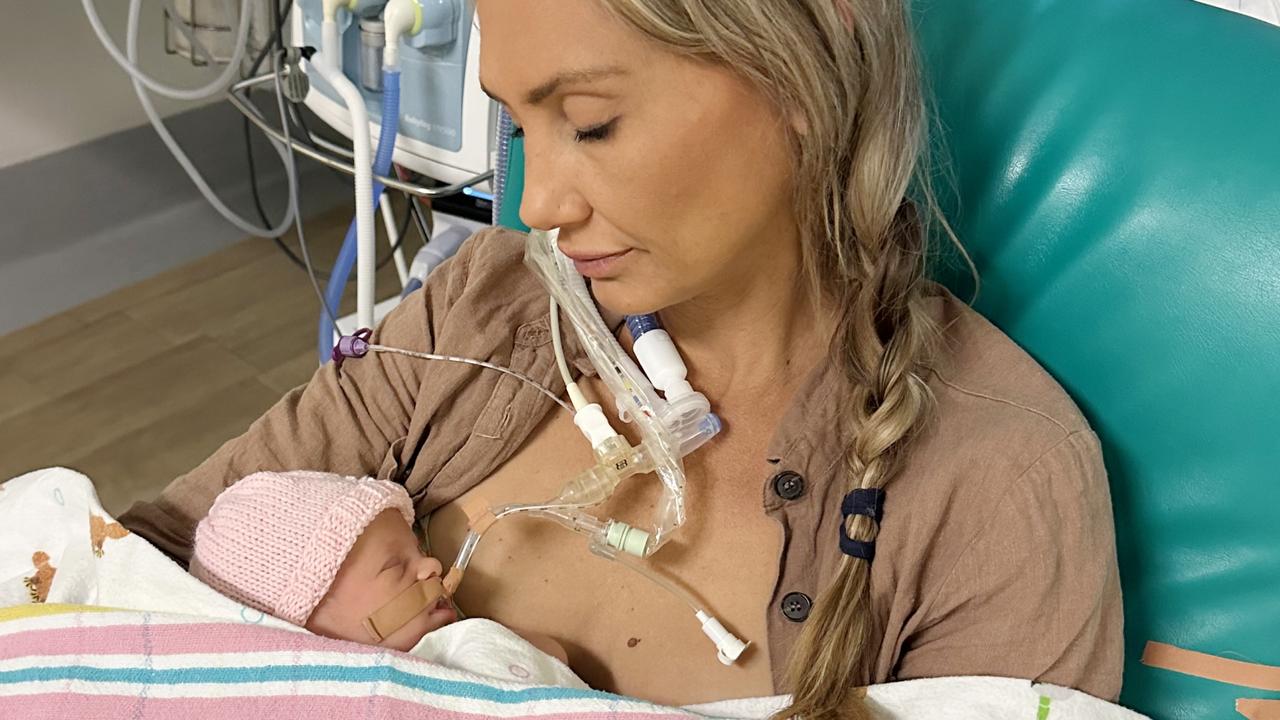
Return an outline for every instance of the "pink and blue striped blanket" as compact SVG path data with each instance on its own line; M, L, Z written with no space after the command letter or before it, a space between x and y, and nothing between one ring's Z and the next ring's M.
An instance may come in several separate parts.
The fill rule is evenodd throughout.
M74 718L147 720L271 718L275 720L455 718L469 720L522 717L586 720L605 718L644 720L699 717L694 713L663 707L602 692L520 685L468 675L401 653L243 622L216 621L188 616L72 605L36 604L0 609L0 718L63 720Z

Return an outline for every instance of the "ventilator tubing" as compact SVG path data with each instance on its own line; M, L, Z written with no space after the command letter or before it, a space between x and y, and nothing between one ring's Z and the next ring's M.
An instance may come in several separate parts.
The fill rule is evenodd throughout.
M373 213L383 194L383 184L373 179L375 175L385 176L390 172L396 136L398 132L400 77L398 70L384 68L381 125L376 155L369 162L368 155L369 138L367 114L358 91L343 74L330 65L321 71L321 76L336 87L345 84L356 97L347 99L347 92L342 94L352 112L352 135L362 141L355 141L356 195L357 213L350 225L326 286L326 300L328 307L338 309L353 266L358 262L357 302L359 327L373 327L372 307L373 303L376 245ZM322 364L330 358L333 344L333 329L323 312L319 320L317 350ZM312 61L313 67L320 68L316 55ZM363 142L365 158L361 158Z
M722 429L718 418L710 412L704 396L691 390L683 379L683 366L673 348L652 345L655 362L669 369L677 362L681 368L664 370L665 385L702 406L701 416L682 414L674 431L661 420L670 408L627 355L603 321L581 277L556 246L556 232L533 231L528 235L525 262L544 282L557 306L566 310L592 362L613 394L621 417L633 419L641 431L641 444L633 447L621 435L594 432L593 445L597 463L568 482L557 496L537 504L504 506L493 511L494 518L516 513L527 513L548 519L589 537L591 542L643 558L654 553L684 521L684 473L679 458L712 437ZM643 529L610 520L600 520L582 511L606 500L627 477L656 471L663 484L664 496L650 528ZM453 564L459 572L464 571L481 533L470 532ZM659 340L670 341L663 331Z

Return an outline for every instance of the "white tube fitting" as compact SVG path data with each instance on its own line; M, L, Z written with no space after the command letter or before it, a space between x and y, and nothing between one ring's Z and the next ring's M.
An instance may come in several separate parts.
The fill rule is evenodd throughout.
M376 239L372 189L372 170L373 156L367 111L362 94L333 62L333 57L326 48L312 57L311 64L321 77L340 94L350 114L351 132L354 152L356 221L357 225L357 309L358 327L371 329L374 325L373 312L375 292ZM326 28L333 23L326 21Z
M715 644L717 648L717 659L724 665L732 665L739 657L750 643L745 643L730 632L716 619L705 612L700 610L695 614L701 625L702 630Z
M413 35L421 30L423 22L423 10L419 0L391 0L386 5L383 17L385 40L383 64L385 68L394 69L398 68L398 57L399 41L402 36Z
M687 369L669 334L663 329L654 329L644 334L634 342L634 350L637 358L653 386L662 392L668 401L695 392L686 380Z
M593 449L605 441L618 435L611 426L600 405L596 403L591 403L580 408L574 415L574 422L589 442Z
M607 545L635 557L643 558L650 538L649 533L619 521L612 521L607 528L606 541Z

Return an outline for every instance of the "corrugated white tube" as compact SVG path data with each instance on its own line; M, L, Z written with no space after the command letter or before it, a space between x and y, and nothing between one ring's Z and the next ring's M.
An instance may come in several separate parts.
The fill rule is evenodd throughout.
M352 82L331 61L331 48L336 48L336 24L326 21L325 49L311 57L311 67L340 94L349 112L354 153L356 218L357 224L357 309L358 327L372 328L374 324L373 316L376 255L375 217L373 204L372 153L368 114L362 95ZM334 24L335 39L331 41L326 28Z
M339 39L339 32L336 21L326 16L322 23L322 36L321 53L331 59L335 69L341 70L343 62L342 48Z

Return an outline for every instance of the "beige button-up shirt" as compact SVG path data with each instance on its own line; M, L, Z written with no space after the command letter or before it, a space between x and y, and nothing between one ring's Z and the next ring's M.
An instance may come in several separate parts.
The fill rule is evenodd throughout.
M1029 678L1077 688L1109 700L1119 695L1122 664L1122 610L1109 491L1098 440L1071 399L1035 361L977 313L939 287L929 306L945 337L926 380L937 398L935 417L913 443L902 472L888 484L871 578L872 609L883 631L871 682L953 675L991 675ZM420 517L451 501L489 476L513 454L555 404L534 388L513 378L470 366L377 353L336 366L328 364L193 471L176 479L155 501L135 504L120 521L184 563L189 559L196 524L224 488L256 470L314 469L392 479L406 485ZM830 581L840 560L842 384L839 372L826 364L813 371L778 424L766 458L772 471L759 479L761 511L779 523L783 532L777 584L767 613L768 645L776 689L811 602ZM545 290L523 264L523 235L488 229L473 238L380 325L372 340L383 345L482 359L519 371L562 393L552 348ZM566 351L578 372L595 374L572 333L566 333Z

